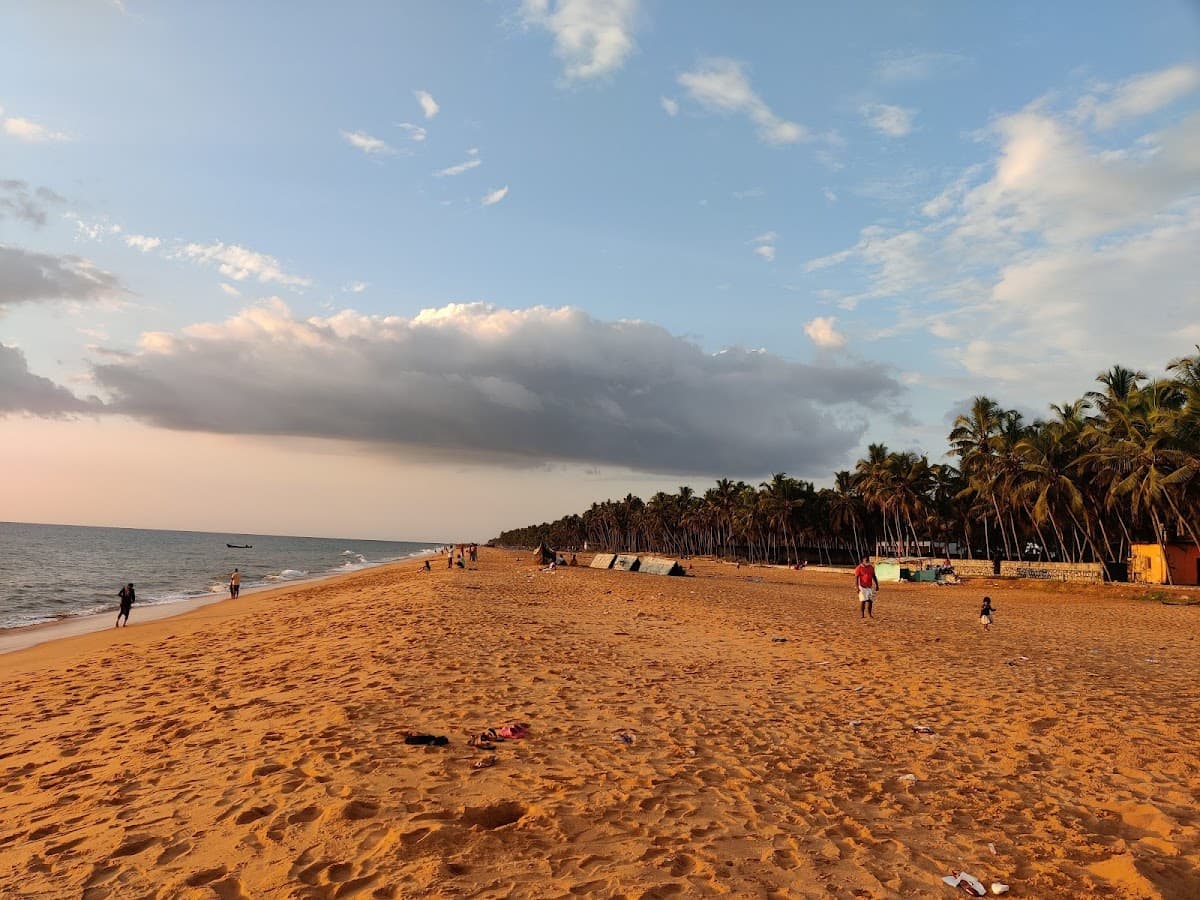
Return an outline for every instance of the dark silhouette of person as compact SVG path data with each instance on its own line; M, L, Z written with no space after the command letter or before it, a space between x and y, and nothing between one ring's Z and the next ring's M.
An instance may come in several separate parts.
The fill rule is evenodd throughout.
M120 607L116 622L116 627L120 627L122 618L124 618L126 627L132 606L135 601L135 592L133 583L129 583L122 588L118 595L120 599Z

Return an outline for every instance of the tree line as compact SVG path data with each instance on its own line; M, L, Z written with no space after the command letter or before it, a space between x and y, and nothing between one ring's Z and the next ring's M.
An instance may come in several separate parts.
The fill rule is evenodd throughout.
M676 493L658 492L645 501L635 496L593 503L587 511L551 522L502 532L493 544L661 552L676 555L714 555L775 562L844 561L868 552L904 556L936 555L1077 562L1125 561L1132 543L1165 543L1172 540L1200 541L1200 345L1194 354L1171 361L1162 378L1116 365L1096 376L1097 388L1078 399L1049 406L1049 416L1030 421L986 396L975 397L968 411L957 417L948 436L948 463L933 463L924 455L872 444L851 471L835 472L832 487L816 489L812 483L779 472L757 485L722 478L701 495L684 485Z

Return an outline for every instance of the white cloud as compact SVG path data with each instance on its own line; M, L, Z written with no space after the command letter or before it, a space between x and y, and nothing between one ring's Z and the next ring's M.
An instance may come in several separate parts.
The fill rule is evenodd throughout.
M63 213L64 218L72 222L76 228L76 239L101 242L107 237L122 233L122 227L118 224L112 223L106 216L95 220L86 220L73 210Z
M421 107L426 118L431 119L436 116L440 108L438 104L429 92L422 90L416 90L413 93Z
M816 317L807 323L804 327L805 334L819 347L827 349L837 349L845 346L847 342L845 336L836 330L836 317Z
M678 83L685 88L692 99L708 110L724 114L743 114L756 125L760 138L769 144L789 144L811 139L811 134L803 125L780 118L752 89L743 64L729 58L712 58L703 61L697 68L679 76Z
M1051 94L1018 111L996 117L981 137L993 145L990 162L965 169L939 194L920 206L926 223L902 229L882 222L863 228L857 245L807 263L809 274L843 265L842 279L861 278L861 289L837 298L844 309L866 300L889 300L872 307L876 336L921 328L929 334L931 356L942 355L986 391L994 386L1061 399L1087 391L1094 373L1116 362L1155 371L1200 339L1200 324L1192 311L1200 307L1196 276L1196 247L1200 245L1200 112L1185 113L1158 130L1133 136L1117 147L1095 136L1115 122L1159 108L1187 82L1175 69L1134 77L1104 95L1113 108Z
M1077 106L1075 112L1077 118L1090 121L1097 129L1109 129L1122 122L1154 112L1195 91L1200 87L1200 67L1193 64L1182 64L1162 70L1137 75L1095 95L1084 97Z
M31 143L50 142L63 142L71 140L70 136L62 132L55 131L29 119L13 117L3 119L3 129L5 133L20 140Z
M776 250L775 245L778 236L776 232L772 231L768 231L753 238L750 242L753 246L753 252L761 258L768 262L774 262L776 255Z
M752 199L764 197L766 193L764 189L760 187L755 187L744 190L732 192L732 197L737 200Z
M564 64L564 75L568 81L580 81L606 76L618 71L634 49L633 33L640 0L522 0L521 11L526 25L544 28L554 36L554 53Z
M237 288L230 284L223 282L219 283L219 288L227 295L233 297L240 297L241 293Z
M838 196L833 190L828 187L822 188L822 194L828 203L836 203L838 200Z
M902 137L908 135L913 129L913 120L918 110L885 104L867 104L860 107L860 113L869 125L876 130L891 137Z
M345 286L344 290L351 293L362 293L369 287L368 283L360 281L352 281Z
M455 176L468 171L481 165L481 160L476 156L461 163L434 172L434 177L440 177Z
M501 309L481 304L453 304L412 317L367 316L348 310L326 317L297 317L276 298L219 322L194 325L179 332L144 334L139 351L93 367L96 381L112 395L110 413L131 415L163 427L221 433L313 436L390 446L403 453L426 452L444 458L485 457L504 464L529 465L545 460L571 460L619 465L650 471L755 475L782 470L817 474L839 463L864 433L868 413L892 406L903 390L883 367L858 361L853 365L795 363L763 350L728 349L712 354L650 322L603 322L573 308Z
M679 109L679 105L677 101L671 98L664 96L660 96L660 104L665 113L671 117L677 116Z
M393 148L384 141L361 131L348 132L343 130L339 132L346 142L370 156L391 154L395 152Z
M406 122L396 123L396 127L402 130L407 138L414 142L422 142L426 140L427 132L423 127Z
M956 68L968 62L968 58L960 54L951 52L905 51L892 51L881 56L876 72L877 76L885 82L918 81L928 79L941 72Z
M221 275L236 281L254 279L261 283L273 283L287 286L306 287L312 284L310 279L285 273L276 258L239 246L218 242L206 245L195 243L186 244L175 253L174 257L187 259L204 264L216 264Z
M128 246L139 250L144 253L154 249L160 246L162 242L160 238L136 234L126 235L125 242Z
M505 199L509 192L509 186L505 186L487 193L482 199L481 202L483 206L488 206L496 204Z

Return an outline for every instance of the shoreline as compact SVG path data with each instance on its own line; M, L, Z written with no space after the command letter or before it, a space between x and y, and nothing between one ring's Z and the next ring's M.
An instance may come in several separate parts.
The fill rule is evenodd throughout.
M226 603L233 604L242 599L285 596L289 591L306 589L325 583L337 583L352 576L414 562L420 564L424 559L437 557L436 553L422 553L381 563L374 563L346 572L335 571L288 581L277 585L263 585L243 590L237 599L229 597L227 592L202 595L172 602L135 604L132 613L136 617L130 627L162 622ZM0 659L47 644L116 630L114 624L118 606L114 603L112 611L65 617L59 620L0 630Z

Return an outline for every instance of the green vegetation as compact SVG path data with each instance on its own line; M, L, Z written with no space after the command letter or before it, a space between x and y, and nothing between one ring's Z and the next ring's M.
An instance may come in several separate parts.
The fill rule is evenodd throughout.
M552 546L618 550L733 556L772 561L849 559L884 546L897 555L934 555L953 542L967 555L1015 559L1032 556L1072 562L1126 560L1132 542L1159 542L1179 538L1200 542L1200 345L1196 353L1170 362L1165 377L1156 379L1118 365L1097 376L1098 389L1077 400L1050 407L1051 417L1030 423L986 396L977 396L949 433L949 454L956 464L931 463L924 455L894 452L874 443L852 471L836 472L833 487L816 490L811 483L777 473L757 487L723 478L701 496L686 486L674 494L659 492L645 502L634 496L594 504L581 514L501 533L495 543L530 547L542 541Z

